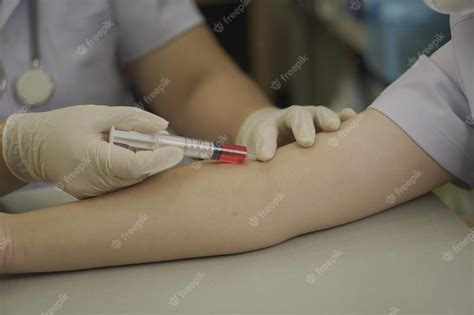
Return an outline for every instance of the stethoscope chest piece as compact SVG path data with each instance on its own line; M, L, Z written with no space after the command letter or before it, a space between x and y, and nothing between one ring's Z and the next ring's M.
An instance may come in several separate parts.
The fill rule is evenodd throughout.
M54 94L54 82L50 74L38 66L33 66L21 75L16 82L16 96L21 103L30 106L39 106L48 102Z
M39 36L38 31L40 28L39 19L38 0L29 0L29 16L30 36L31 60L32 62L30 68L19 77L15 83L15 91L16 97L20 103L29 107L32 106L39 106L48 102L52 97L54 93L54 81L50 74L40 66L41 56L40 58Z

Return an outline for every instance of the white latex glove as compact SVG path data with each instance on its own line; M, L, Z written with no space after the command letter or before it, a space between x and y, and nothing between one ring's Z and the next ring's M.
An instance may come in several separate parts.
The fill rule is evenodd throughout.
M349 108L343 109L339 114L323 106L298 106L294 105L286 109L281 109L270 107L259 110L249 116L239 130L236 140L237 143L246 146L250 152L256 154L258 159L262 161L267 161L273 158L276 152L277 147L289 143L294 139L297 143L303 147L309 147L313 145L315 141L316 127L323 131L329 132L338 130L342 121L347 120L356 115L355 111Z
M79 199L96 196L138 183L151 175L167 169L179 163L183 157L183 151L175 147L166 147L151 151L136 152L108 143L108 132L112 126L125 131L133 130L149 134L156 134L167 128L169 122L157 116L134 107L81 105L40 113L14 114L7 119L3 133L3 156L10 171L21 180L27 182L47 182L56 184L62 189Z
M441 13L449 14L453 13L468 14L474 13L474 0L424 0L425 3L432 9Z

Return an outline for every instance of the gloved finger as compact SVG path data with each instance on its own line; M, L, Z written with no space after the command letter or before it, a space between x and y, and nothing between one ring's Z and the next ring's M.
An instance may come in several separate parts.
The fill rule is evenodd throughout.
M346 121L358 115L357 114L352 108L343 108L338 114L339 117L341 121L342 122Z
M317 127L324 131L329 132L339 130L341 122L339 116L335 112L324 106L308 106L307 109L311 111L313 115L314 120Z
M107 131L114 125L118 130L131 131L131 130L149 134L156 134L168 127L168 121L158 116L135 107L116 106L112 107L107 107L106 116L100 123L101 130L102 132Z
M149 176L165 170L172 167L180 162L183 158L183 150L172 146L159 148L153 151L143 151L133 152L130 150L105 142L101 142L100 145L102 146L101 151L102 151L100 163L110 175L125 178L141 178L144 176Z
M278 131L275 125L265 125L263 126L257 127L253 137L253 140L255 144L256 151L255 153L258 159L262 161L267 161L273 158L276 152L277 147Z
M314 124L313 115L311 112L300 106L295 106L289 108L284 116L284 122L286 126L292 130L295 139L298 144L304 147L309 147L313 145L315 141L316 130Z

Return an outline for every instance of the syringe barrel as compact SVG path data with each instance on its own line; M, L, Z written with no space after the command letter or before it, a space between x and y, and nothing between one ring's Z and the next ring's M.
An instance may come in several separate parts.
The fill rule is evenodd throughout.
M115 144L122 144L136 149L149 150L154 150L160 147L173 146L183 149L184 156L205 160L214 160L223 163L240 164L244 163L247 159L256 160L254 156L248 155L246 147L237 145L227 144L177 136L160 134L155 136L132 131L124 131L116 130L112 127L109 134L109 142Z
M241 164L245 162L247 158L247 147L228 144L222 144L208 141L169 135L156 135L156 142L158 147L163 146L176 146L182 148L185 156L195 158L206 160L215 160L224 163L237 164Z
M156 142L158 147L165 146L174 146L182 148L185 156L195 158L207 160L213 159L213 156L216 149L217 148L215 143L208 141L182 137L170 135L156 135Z

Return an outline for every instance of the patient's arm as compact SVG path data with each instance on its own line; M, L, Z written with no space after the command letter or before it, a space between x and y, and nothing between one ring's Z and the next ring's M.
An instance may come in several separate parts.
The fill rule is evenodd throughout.
M139 185L104 196L18 215L9 215L3 218L10 230L11 246L7 252L5 272L33 272L67 270L170 260L183 258L235 253L258 249L273 245L298 235L346 223L376 213L393 205L386 203L386 196L402 186L418 170L424 174L395 200L397 204L421 195L451 180L451 176L438 165L392 122L374 110L368 110L350 123L346 123L340 133L318 134L314 148L302 149L295 145L289 145L279 150L275 159L268 163L252 163L246 166L236 166L205 164L199 169L185 167L162 173ZM277 207L263 215L264 211L279 192L285 194ZM140 230L124 235L138 220L139 215L147 216ZM249 225L249 218L255 216L260 220L257 226ZM111 248L114 239L121 239L121 248ZM334 136L340 141L336 147L328 144Z

